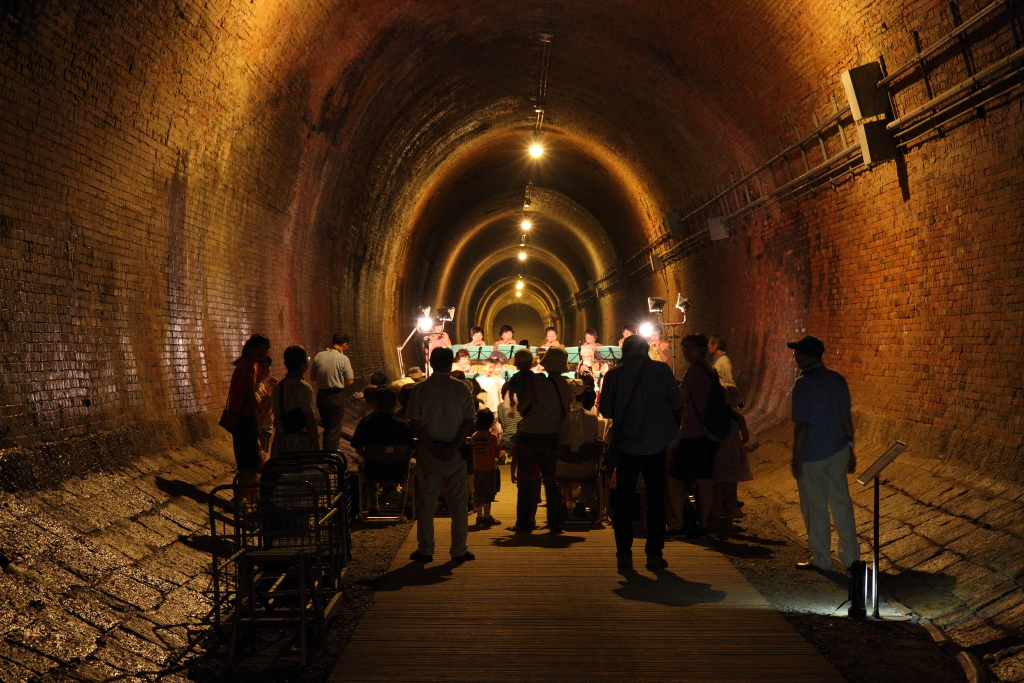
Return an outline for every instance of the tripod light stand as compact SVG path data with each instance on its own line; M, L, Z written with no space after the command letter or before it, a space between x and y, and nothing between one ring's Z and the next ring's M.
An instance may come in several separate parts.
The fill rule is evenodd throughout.
M672 367L674 376L676 369L676 363L675 342L677 334L676 328L685 325L686 321L686 314L691 304L689 300L679 293L675 307L683 313L683 320L679 322L664 322L662 318L666 300L658 297L648 297L648 304L649 312L658 314L659 323L663 328L668 327L670 331L670 339L669 343L672 350Z
M424 307L419 310L421 314L417 319L417 323L407 337L403 344L397 347L397 351L401 376L405 376L404 366L403 351L413 336L416 332L429 333L433 326L433 321L430 315L430 307Z

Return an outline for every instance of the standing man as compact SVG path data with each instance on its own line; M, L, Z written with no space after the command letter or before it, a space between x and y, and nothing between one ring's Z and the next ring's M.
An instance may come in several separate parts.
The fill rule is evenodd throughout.
M451 559L462 563L476 558L467 548L468 528L467 462L459 455L459 448L475 429L475 403L466 384L450 375L454 357L450 347L437 347L431 352L430 363L433 371L429 378L413 387L410 397L407 414L412 429L419 442L416 458L417 549L409 558L418 562L432 562L434 550L434 514L440 490L444 486L446 499L451 516Z
M566 350L560 347L551 347L540 362L548 376L537 374L527 380L526 388L518 407L522 417L516 433L517 455L517 521L513 528L518 533L531 534L535 526L536 509L542 482L545 488L548 528L554 534L562 533L567 512L565 502L556 478L558 441L561 430L576 392L562 375L568 371Z
M354 383L354 375L350 360L345 354L349 346L349 337L345 334L334 334L331 347L317 354L313 361L310 374L316 389L316 405L320 416L323 429L323 449L328 450L337 450L341 438L345 406L344 401L345 388Z
M606 374L599 412L611 420L622 451L617 467L617 497L613 521L618 568L632 569L633 517L638 477L643 474L647 499L647 516L646 567L655 572L669 566L663 555L666 520L665 500L666 482L666 450L678 441L678 429L674 413L683 405L683 399L671 369L668 365L650 360L648 343L637 334L624 339L622 362Z
M708 351L710 355L709 362L717 373L721 384L725 391L727 400L731 406L735 406L738 399L738 388L733 378L731 361L726 352L726 341L721 335L713 335L709 338Z
M794 358L801 371L792 391L792 419L795 424L792 458L792 472L797 481L801 508L808 534L808 545L812 555L810 561L797 563L797 567L827 570L832 566L830 554L831 540L830 512L839 537L838 556L844 566L849 568L861 555L853 507L848 488L847 474L856 471L856 461L853 450L853 430L850 395L846 381L839 373L826 368L822 361L825 348L820 340L812 336L805 336L799 340L786 345L794 351Z

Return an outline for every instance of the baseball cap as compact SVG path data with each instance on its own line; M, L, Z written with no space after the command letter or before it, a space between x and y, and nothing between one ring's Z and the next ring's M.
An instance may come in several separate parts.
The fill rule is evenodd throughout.
M825 347L823 343L817 338L811 335L807 335L794 342L788 342L787 347L795 350L807 356L816 357L820 357L824 355Z

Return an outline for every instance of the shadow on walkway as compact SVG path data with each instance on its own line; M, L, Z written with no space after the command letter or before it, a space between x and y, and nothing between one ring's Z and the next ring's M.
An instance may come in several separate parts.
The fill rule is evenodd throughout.
M744 543L737 543L730 539L728 540L713 540L709 545L710 548L727 556L746 559L766 559L773 556L774 552L770 548L759 545Z
M512 535L494 539L491 544L498 547L534 547L554 549L563 549L568 548L575 544L586 540L585 537L562 534L543 533L531 534L516 533Z
M728 596L726 592L711 588L711 584L687 581L670 571L659 571L653 579L634 570L621 570L619 573L626 579L619 582L619 588L612 591L624 599L670 606L690 606L700 604L720 602Z
M190 483L176 479L172 480L161 477L155 477L154 482L159 489L171 497L184 497L189 498L204 506L208 506L213 499L215 507L225 511L231 511L232 506L230 501L219 498L214 498L208 493Z
M373 589L379 591L398 591L405 587L436 585L451 579L452 569L459 565L455 562L435 563L426 566L419 562L411 561L405 565L391 570L383 575L373 583Z

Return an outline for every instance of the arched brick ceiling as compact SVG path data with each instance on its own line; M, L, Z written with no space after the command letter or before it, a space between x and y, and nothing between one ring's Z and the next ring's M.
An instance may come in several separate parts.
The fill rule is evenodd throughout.
M580 259L591 276L606 270L610 251L626 257L662 230L662 216L695 189L687 183L718 163L722 155L745 147L751 122L729 113L754 114L784 76L785 60L771 59L775 77L762 79L763 91L733 88L722 66L727 62L733 79L769 70L765 63L749 64L731 55L745 37L762 42L767 3L750 0L729 5L712 3L555 3L546 126L542 138L548 153L537 163L525 154L532 134L532 97L536 90L541 59L542 3L496 3L465 0L441 6L410 2L363 8L345 30L323 36L324 50L311 68L312 128L324 141L323 203L316 219L323 233L343 231L357 243L356 258L375 251L389 266L389 276L377 286L401 291L397 329L412 295L429 288L480 255L465 251L474 241L466 235L488 223L480 214L516 214L526 182L533 176L537 188L563 198L602 230L586 232L583 244L561 237L570 250L552 251L556 258ZM686 39L702 29L721 38L713 45ZM564 220L553 222L555 234L573 232ZM346 61L331 57L338 42L337 49L350 56ZM364 42L357 53L350 43L354 35ZM728 15L728 33L720 24Z

